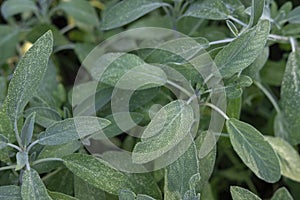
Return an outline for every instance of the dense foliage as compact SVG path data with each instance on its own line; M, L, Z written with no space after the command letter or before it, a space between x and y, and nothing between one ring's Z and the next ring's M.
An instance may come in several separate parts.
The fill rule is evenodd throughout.
M300 132L300 51L297 41L300 37L300 10L299 1L254 0L94 0L7 0L1 2L0 37L0 200L17 199L122 199L126 200L175 199L193 200L200 199L264 199L281 200L300 199L300 158L299 154ZM88 147L94 144L123 149L128 153L108 151L98 156ZM91 50L103 41L112 41L107 51L98 56ZM166 41L157 40L158 30L176 37ZM116 45L112 39L117 33L119 38L125 37L127 41L117 40ZM128 103L124 106L122 101L128 97ZM127 122L128 118L132 119L133 124ZM149 46L149 42L157 46Z

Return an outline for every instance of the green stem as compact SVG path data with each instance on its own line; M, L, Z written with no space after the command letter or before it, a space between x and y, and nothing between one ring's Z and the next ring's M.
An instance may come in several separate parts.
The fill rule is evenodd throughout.
M277 105L277 100L275 98L271 93L271 92L264 87L261 83L257 81L253 81L256 86L265 94L274 107L276 111L278 114L282 112L281 111L278 104Z
M9 143L7 143L7 146L11 147L19 151L23 151L22 150L19 146Z
M229 14L228 18L237 23L243 26L243 27L247 27L248 25L245 23L234 17L230 15Z
M15 169L16 167L16 165L11 165L9 166L1 167L0 170L1 171L12 169Z
M45 159L40 159L33 162L32 161L32 166L45 162L56 161L64 161L60 158L43 158Z
M209 103L205 103L202 105L207 106L218 112L219 114L227 120L229 120L229 117L219 108L213 104Z
M176 83L169 80L167 80L167 84L168 84L178 89L187 95L187 96L192 97L194 94L191 93L187 90L181 86L177 84Z
M212 45L226 43L231 42L236 38L226 38L226 39L215 41L209 42L209 45Z
M289 40L292 48L292 52L296 52L297 46L297 42L295 38L291 37L289 37Z

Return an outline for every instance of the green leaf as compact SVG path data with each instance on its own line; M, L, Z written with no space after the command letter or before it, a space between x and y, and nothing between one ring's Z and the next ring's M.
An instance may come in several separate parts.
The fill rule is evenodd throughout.
M252 0L252 5L251 10L250 21L248 26L251 27L256 25L259 21L263 13L264 8L265 4L265 0Z
M132 158L134 163L146 163L155 159L159 157L174 147L185 137L189 134L191 128L194 120L194 116L192 107L182 100L177 100L168 104L159 110L147 127L143 133L141 140L134 148Z
M55 172L50 173L45 177L43 177L43 182L44 182L47 189L52 191L59 192L69 195L73 195L74 191L74 185L73 187L74 179L74 175L68 169L64 168L60 169L60 170L56 168L57 170L53 171ZM52 162L47 162L50 163Z
M53 200L78 200L78 199L68 195L62 193L56 192L54 192L48 191L48 193Z
M21 190L19 186L13 185L9 185L7 186L1 186L0 189L0 200L22 200L21 195Z
M18 152L16 155L17 165L15 169L15 170L19 170L23 168L26 164L27 162L28 164L28 153L26 152Z
M298 153L289 143L282 139L278 137L271 137L269 136L265 138L267 139L267 140L271 145L277 154L279 158L280 163L281 173L284 176L296 181L300 182L300 157Z
M238 36L239 32L234 23L229 20L226 20L227 27L228 27L232 34L236 37Z
M169 4L164 3L160 0L138 0L140 1L132 0L125 0L127 1L122 1L117 4L111 8L109 9L104 13L103 20L101 28L104 30L107 30L119 27L129 23L154 10L160 7L165 6L169 6Z
M7 97L5 101L7 108L7 113L11 121L13 122L17 121L20 113L21 113L28 102L34 95L47 69L48 64L48 60L52 51L53 39L51 31L48 31L36 41L33 45L25 54L18 64L18 65L9 84Z
M235 186L231 186L230 189L230 190L233 200L261 200L260 198L248 190L240 187Z
M124 174L115 169L106 162L89 155L79 154L73 154L63 158L65 166L70 170L77 176L88 183L92 185L109 193L114 194L118 196L119 190L127 188L131 189L131 184L129 178Z
M221 75L225 77L229 77L236 73L241 71L247 67L252 63L253 63L263 50L267 41L270 29L270 22L266 20L262 20L254 27L244 32L242 35L226 46L219 52L214 60L220 71Z
M266 141L264 137L260 132L250 125L233 118L230 118L226 123L227 130L229 134L231 143L235 151L239 156L242 160L245 165L249 167L256 176L265 181L270 183L274 183L280 179L280 167L279 160L276 154L270 144Z
M81 145L81 142L76 140L65 144L50 146L45 146L40 153L38 157L39 159L46 158L60 158L73 153L79 149Z
M25 148L26 147L30 144L32 138L34 126L35 120L35 114L36 116L35 112L34 112L30 114L26 119L22 128L21 134L21 138L22 144Z
M227 100L228 105L227 103L226 113L230 118L234 118L239 119L240 117L241 110L242 106L242 98L240 95L240 97L232 99Z
M135 193L129 190L122 190L120 191L118 197L119 195L119 200L136 200L136 196Z
M198 157L197 158L196 144L192 143L187 151L177 160L176 161L165 168L165 177L164 198L169 199L183 199L185 194L189 189L189 181L193 175L198 173L199 168Z
M187 11L184 14L184 16L188 16L192 17L208 19L215 20L223 20L228 19L230 12L226 6L223 1L215 0L205 0L203 1L196 1L195 3L191 4Z
M200 193L197 193L196 190L196 185L200 180L201 178L199 173L195 174L190 178L189 183L189 189L184 195L184 196L183 200L200 200Z
M22 198L24 200L51 200L51 197L48 195L47 190L44 184L40 178L39 174L33 169L29 170L31 171L26 170L23 175L22 180L21 192Z
M300 94L300 51L295 51L297 52L292 52L289 56L286 66L282 83L280 104L283 115L287 124L288 132L288 141L293 145L300 144L300 103L298 97Z
M44 131L46 132L41 133L39 137L39 144L46 145L58 145L67 143L84 137L93 134L97 132L101 133L102 129L109 125L111 123L107 120L102 118L83 116L78 117L70 118L57 122L53 124Z
M36 113L35 119L35 123L39 124L41 126L46 128L50 126L54 123L61 120L61 117L59 113L55 110L49 107L31 107L33 108L26 109L25 112L25 116L27 117L31 115L32 113Z
M15 136L12 126L12 124L7 114L2 110L6 110L5 109L3 106L0 110L0 133L10 141L11 143L15 141Z
M6 147L8 142L8 139L4 136L1 134L0 135L0 150Z
M94 26L98 26L99 24L99 22L97 14L95 10L90 4L88 1L76 0L64 0L63 2L62 0L58 6L58 8L59 8L63 9L68 15L72 16L75 20L76 23L77 21L83 24L93 25Z
M97 188L87 182L84 181L76 176L74 176L74 189L75 197L79 199L86 199L93 200L106 199L106 195L104 191Z
M293 198L286 188L284 187L282 187L277 190L276 191L272 197L271 200L293 200Z
M241 96L243 92L243 88L251 86L252 84L253 83L251 78L247 76L243 75L236 75L238 76L234 76L230 79L225 81L225 85L226 97L229 99L235 99L241 97Z
M300 24L300 6L299 6L295 8L290 12L289 13L287 16L287 19L286 19L289 23L294 24Z
M5 25L0 25L0 45L1 47L5 47L5 51L2 51L0 55L0 65L1 65L9 58L15 55L16 51L16 46L18 42L19 29L15 28ZM9 1L6 1L3 5L7 2Z
M2 5L1 10L3 17L6 19L16 14L28 12L33 12L37 13L38 12L38 8L34 2L35 1L27 0L8 0L10 1L5 1Z

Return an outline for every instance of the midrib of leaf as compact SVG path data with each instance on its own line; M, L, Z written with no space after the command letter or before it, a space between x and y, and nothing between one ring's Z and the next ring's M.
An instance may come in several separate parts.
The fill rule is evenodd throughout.
M291 76L293 77L293 81L295 84L294 83L296 91L297 93L299 89L298 86L297 81L298 83L297 78L297 63L296 59L297 55L296 55L292 57L292 71Z

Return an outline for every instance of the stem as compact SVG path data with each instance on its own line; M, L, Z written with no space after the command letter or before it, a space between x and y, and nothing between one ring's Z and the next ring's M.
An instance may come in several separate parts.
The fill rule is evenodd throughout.
M75 24L71 24L67 25L59 31L61 32L59 33L64 34L74 28L75 28Z
M291 37L289 37L289 40L292 48L292 52L296 52L297 46L297 42L295 38Z
M29 152L32 148L34 146L37 144L39 144L37 143L41 140L37 140L33 142L28 146L26 151Z
M219 136L228 138L230 136L228 134L222 133L212 133L216 136Z
M63 45L59 46L56 48L55 48L53 52L56 53L63 50L74 49L75 47L75 45L73 44L66 44L68 45Z
M33 162L32 161L32 166L36 165L40 163L54 161L64 161L60 158L43 158L45 159L40 159Z
M1 167L0 170L1 171L12 169L16 168L16 165L11 165L9 166Z
M172 86L178 89L187 95L187 96L192 97L194 94L191 93L181 86L177 84L176 83L169 80L167 80L167 83Z
M276 111L278 114L282 112L281 111L274 96L260 83L256 81L253 81L256 86L265 94L274 107Z
M213 104L209 103L204 103L203 105L207 106L211 108L216 111L227 120L229 120L229 117L219 108Z
M279 35L273 34L269 34L269 39L274 40L289 41L290 39L291 38Z
M209 45L212 45L226 43L231 42L236 39L234 38L226 38L226 39L215 41L209 42Z
M241 25L245 27L248 26L247 24L234 17L230 15L229 14L228 18Z
M23 151L22 150L20 147L10 143L7 143L7 146L9 146L19 151Z
M14 122L14 130L17 142L18 142L19 147L21 147L21 150L23 148L22 141L19 135L19 133L17 123L17 117Z

